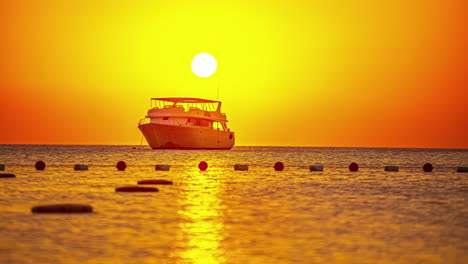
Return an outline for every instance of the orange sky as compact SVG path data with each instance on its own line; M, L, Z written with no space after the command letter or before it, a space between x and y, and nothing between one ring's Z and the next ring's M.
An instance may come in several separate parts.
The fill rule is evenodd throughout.
M146 114L150 97L198 97L216 100L216 87L220 85L220 98L239 145L323 146L468 148L467 81L467 50L466 1L421 0L409 1L254 1L151 1L25 0L0 3L0 144L140 144L141 135L136 122ZM208 78L199 78L190 71L191 58L201 52L208 52L217 58L219 68L216 74Z

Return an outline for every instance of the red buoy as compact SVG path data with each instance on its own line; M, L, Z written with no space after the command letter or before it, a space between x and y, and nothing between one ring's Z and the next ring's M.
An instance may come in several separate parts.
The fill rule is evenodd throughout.
M126 168L126 163L124 161L120 161L116 164L116 168L120 171L124 171Z
M349 165L349 170L353 172L357 172L359 168L359 165L357 163L353 162Z
M41 161L37 161L35 165L36 170L44 170L46 166L45 162Z
M274 166L274 169L277 171L282 171L284 168L284 164L281 162L276 162Z
M424 164L423 168L424 172L432 172L433 168L433 166L429 163L425 163L427 164Z
M201 171L205 171L208 167L208 164L204 161L203 161L199 163L198 166Z

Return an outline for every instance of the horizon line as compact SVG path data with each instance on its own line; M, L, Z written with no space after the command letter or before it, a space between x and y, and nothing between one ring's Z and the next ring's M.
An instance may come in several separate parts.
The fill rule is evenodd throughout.
M446 147L385 147L381 146L377 147L363 146L313 146L283 145L236 145L233 147L268 147L291 148L364 148L387 149L436 149L459 150L468 150L468 147L465 148L461 147L454 148ZM143 146L143 145L133 144L58 144L36 143L0 143L0 145L21 145L44 146ZM146 147L149 147L149 145L144 145ZM202 150L204 149L199 149Z

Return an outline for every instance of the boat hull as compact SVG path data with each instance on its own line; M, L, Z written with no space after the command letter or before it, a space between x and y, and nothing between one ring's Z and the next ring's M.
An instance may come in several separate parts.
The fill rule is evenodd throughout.
M152 149L226 149L230 149L234 146L235 140L234 133L229 131L214 130L214 129L204 127L192 126L172 125L152 123L139 125L139 129L143 134L146 140Z

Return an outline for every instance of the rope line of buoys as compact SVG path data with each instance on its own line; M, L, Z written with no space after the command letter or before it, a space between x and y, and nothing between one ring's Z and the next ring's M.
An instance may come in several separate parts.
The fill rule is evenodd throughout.
M51 205L44 205L36 206L31 209L32 213L89 213L93 212L93 207L89 205L83 204L55 204Z
M156 171L169 171L171 166L166 164L158 164L154 166ZM249 164L234 164L234 170L245 171L249 170ZM388 166L384 166L384 171L391 172L399 172L400 166L390 165ZM45 162L39 159L34 166L36 170L45 170L46 166ZM127 168L127 164L123 161L118 161L115 166L119 171L123 171ZM310 165L308 167L310 171L324 171L324 165ZM434 168L432 164L427 163L422 166L423 172L432 172ZM198 165L199 171L206 171L208 167L208 163L205 161L201 161ZM355 172L359 170L359 165L353 161L348 167L349 171ZM74 170L88 170L88 165L82 164L74 164ZM285 167L282 162L276 162L274 165L274 169L277 171L282 171ZM464 173L468 172L468 167L458 167L455 172L460 172ZM7 173L9 174L3 174L2 178L11 177L15 174ZM5 164L0 164L0 171L5 171ZM301 167L306 167L304 166L298 166Z

